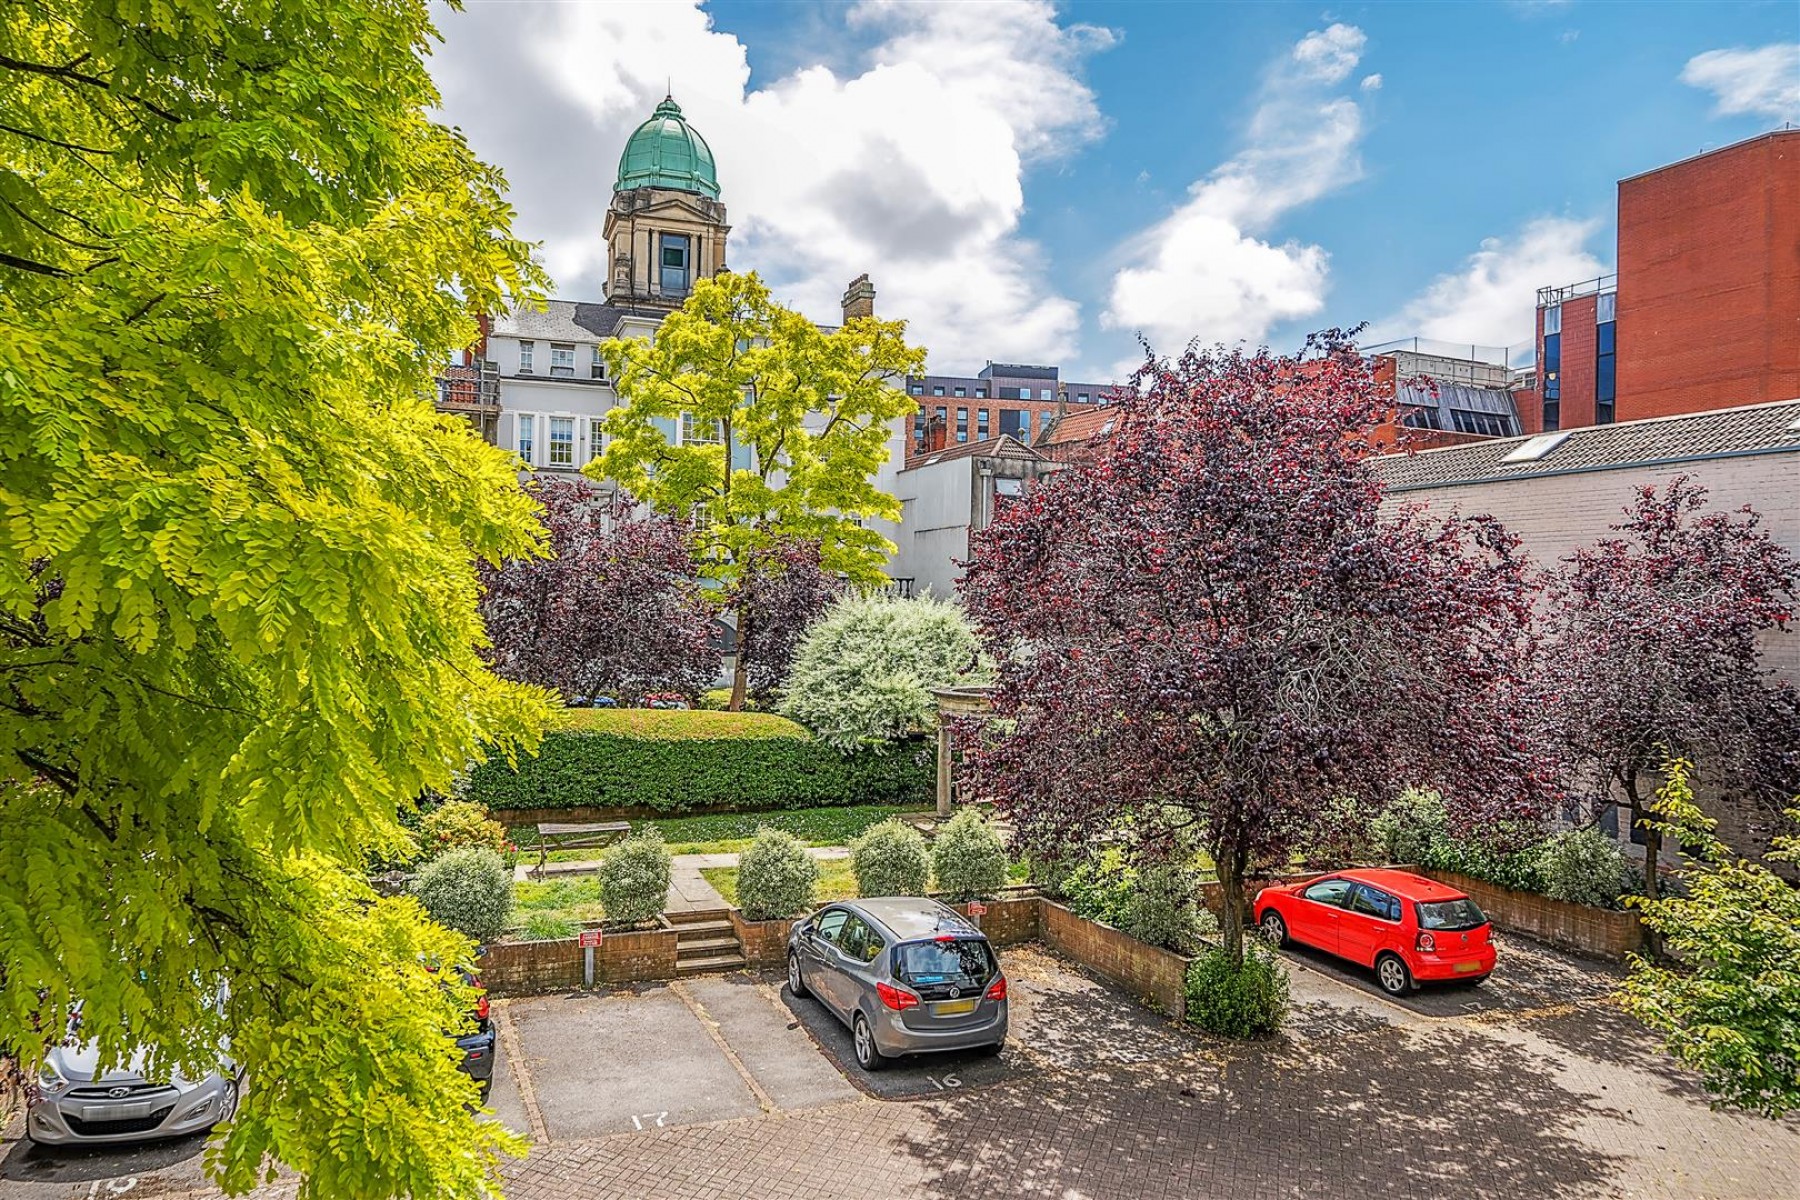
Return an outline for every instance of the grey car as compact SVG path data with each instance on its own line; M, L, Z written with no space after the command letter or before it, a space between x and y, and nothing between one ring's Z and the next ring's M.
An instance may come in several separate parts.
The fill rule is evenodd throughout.
M123 1067L96 1075L97 1055L92 1043L73 1042L50 1049L30 1093L26 1117L26 1134L32 1142L51 1146L135 1142L199 1133L233 1117L238 1104L241 1074L229 1060L199 1081L177 1076L164 1083L146 1078L142 1054Z
M787 962L789 988L797 997L814 996L852 1030L856 1060L866 1070L879 1070L888 1058L911 1053L971 1049L999 1052L1008 1030L1007 982L990 944L981 931L949 907L931 899L890 897L848 901L829 905L792 927Z

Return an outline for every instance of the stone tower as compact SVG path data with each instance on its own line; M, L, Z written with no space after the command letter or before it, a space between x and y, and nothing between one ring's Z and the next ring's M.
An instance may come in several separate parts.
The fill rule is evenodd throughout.
M606 299L611 305L668 312L680 307L698 279L725 271L728 230L712 153L702 136L689 125L671 96L666 98L628 140L620 160L614 194L603 225L610 258Z

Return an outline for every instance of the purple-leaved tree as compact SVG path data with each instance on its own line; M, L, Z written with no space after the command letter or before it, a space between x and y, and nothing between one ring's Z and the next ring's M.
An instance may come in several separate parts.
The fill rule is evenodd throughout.
M1527 725L1522 702L1532 641L1532 594L1513 538L1491 520L1430 521L1416 511L1381 512L1382 491L1366 466L1366 437L1388 408L1349 341L1335 332L1311 338L1301 358L1192 348L1177 361L1147 364L1119 402L1120 424L1089 465L1064 472L1002 513L975 540L962 594L999 668L988 737L969 737L965 769L977 791L994 796L1031 852L1060 858L1128 818L1140 833L1195 836L1212 858L1222 884L1224 947L1241 962L1245 880L1257 869L1277 867L1321 824L1333 800L1346 794L1383 802L1410 785L1437 788L1463 824L1539 814L1552 803L1551 771Z
M1622 799L1645 840L1644 894L1657 895L1661 827L1650 812L1666 760L1685 759L1697 765L1696 778L1712 788L1766 805L1772 826L1800 788L1794 753L1800 751L1799 702L1792 686L1775 678L1759 661L1759 636L1792 620L1800 563L1766 533L1754 511L1706 512L1706 489L1680 475L1661 488L1641 487L1611 537L1566 559L1552 575L1547 608L1553 622L1553 643L1544 661L1549 708L1575 770L1573 792L1596 808Z
M510 560L498 569L483 564L481 611L492 646L487 656L500 676L557 690L567 700L613 692L630 702L652 692L669 691L692 695L717 678L722 660L712 635L717 605L699 578L688 526L665 516L634 514L627 501L609 501L587 482L546 481L537 487L553 558Z
M846 582L823 567L818 543L801 538L785 538L769 548L750 554L745 570L732 590L729 607L738 614L742 623L740 649L747 657L747 691L761 701L769 699L785 680L797 646L808 628L844 593Z

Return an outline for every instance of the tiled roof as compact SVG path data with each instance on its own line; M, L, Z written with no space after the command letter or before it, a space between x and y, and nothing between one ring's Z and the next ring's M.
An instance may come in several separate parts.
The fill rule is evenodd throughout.
M954 445L919 457L904 469L910 470L952 460L980 457L1022 460L1027 461L1042 461L1044 457L1010 435L1002 435L988 440Z
M1385 455L1371 460L1376 474L1391 492L1443 487L1772 452L1800 452L1800 399L1569 430L1539 456L1521 449L1529 444L1538 449L1560 435L1487 439L1472 444L1406 454Z
M1061 413L1036 443L1040 446L1049 447L1087 441L1110 433L1122 411L1111 406L1094 408L1084 407Z
M609 304L551 300L542 312L531 306L521 306L496 320L491 332L495 336L570 342L592 342L612 337L620 320L627 310Z

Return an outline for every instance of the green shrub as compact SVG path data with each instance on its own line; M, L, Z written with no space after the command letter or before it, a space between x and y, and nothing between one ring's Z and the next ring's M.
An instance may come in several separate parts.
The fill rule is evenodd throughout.
M1031 856L1026 863L1028 880L1039 887L1043 893L1053 899L1066 902L1069 879L1081 864L1081 859L1071 856L1059 857Z
M1370 837L1379 854L1387 863L1424 865L1434 843L1447 837L1448 819L1443 799L1437 793L1418 789L1408 789L1386 809L1371 820L1369 827Z
M487 848L504 855L507 842L505 829L499 822L492 820L480 804L463 800L452 800L438 806L422 817L418 839L424 856L430 858L450 849L470 846Z
M535 911L528 914L519 934L522 939L535 941L565 939L575 936L579 928L578 923L572 919L550 911Z
M1166 862L1137 869L1119 929L1143 942L1185 954L1197 950L1201 937L1216 930L1216 919L1197 903L1199 881L1196 873L1183 863Z
M975 809L965 808L942 827L931 851L936 888L957 902L996 895L1007 883L1008 859L1003 841L994 825Z
M926 596L907 599L855 595L844 598L808 629L796 651L782 694L780 709L816 732L821 739L847 753L863 748L876 748L935 728L937 704L933 689L976 680L969 674L978 664L979 642L960 605Z
M726 687L710 689L701 693L696 702L696 709L712 711L728 711L732 689ZM751 712L760 712L763 708L753 696L746 695L742 711Z
M498 853L485 847L465 847L447 851L424 865L413 879L411 891L432 919L483 943L498 938L509 924L514 902L511 874Z
M1061 887L1067 905L1077 916L1121 929L1129 915L1134 873L1121 851L1115 848L1109 848L1096 855L1089 856L1063 872Z
M754 920L778 919L794 916L811 908L820 870L802 843L790 834L774 829L765 828L759 831L751 847L740 855L737 883L738 904L745 917Z
M873 826L851 844L851 864L860 896L922 896L928 888L931 862L924 839L914 826L895 817Z
M546 734L537 756L521 756L515 768L498 756L469 770L464 792L495 813L513 809L590 807L679 813L705 809L767 810L866 804L928 804L935 791L935 753L921 740L884 753L840 754L792 721L774 714L713 712L693 710L570 710L561 728Z
M1240 967L1223 948L1205 950L1190 967L1186 983L1186 1020L1209 1032L1238 1040L1275 1033L1285 1019L1290 994L1287 970L1273 950L1251 937L1244 943L1244 958Z
M671 858L660 834L653 826L638 831L603 854L597 873L601 903L609 920L627 924L634 924L654 917L664 911L671 877Z
M1630 890L1632 873L1617 842L1595 828L1564 830L1544 842L1538 864L1545 894L1556 899L1603 907L1619 907L1621 895Z

